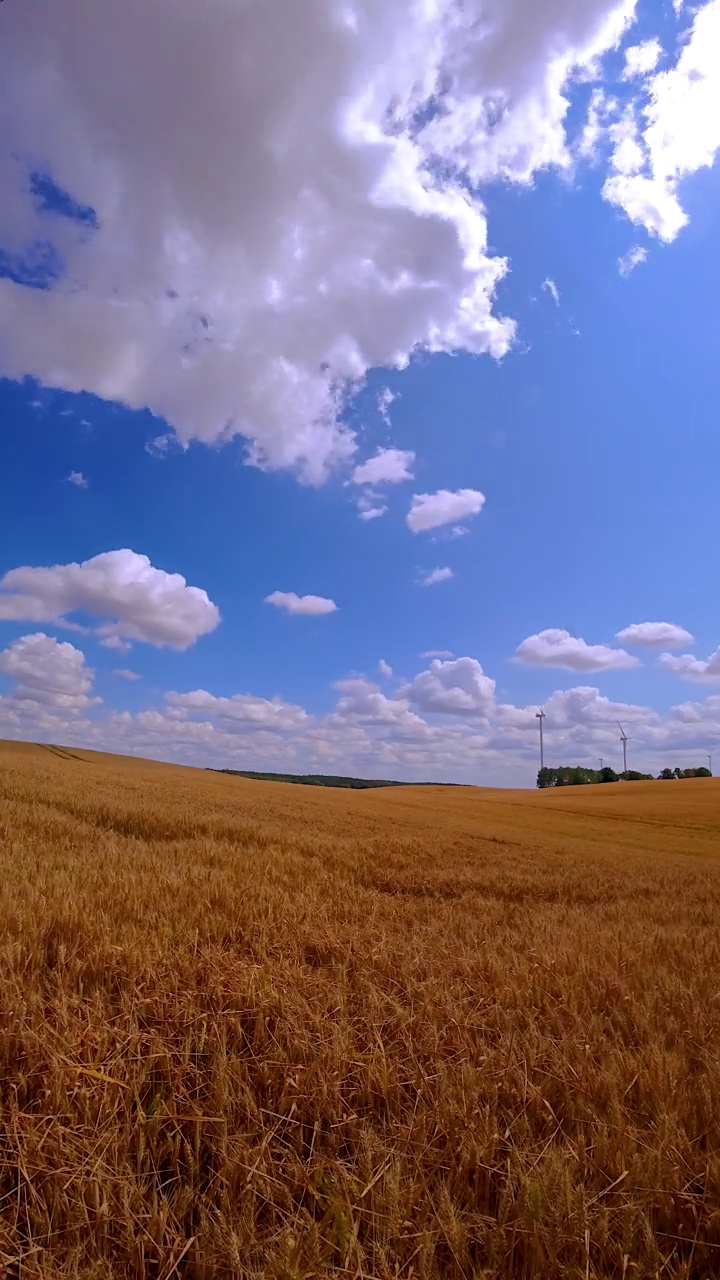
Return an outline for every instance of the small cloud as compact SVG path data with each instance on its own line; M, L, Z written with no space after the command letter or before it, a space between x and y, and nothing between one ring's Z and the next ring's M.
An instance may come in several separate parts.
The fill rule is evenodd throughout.
M444 660L453 659L455 655L454 655L453 651L446 650L433 650L425 651L421 656L427 659L433 659Z
M559 306L560 302L560 294L556 283L551 278L547 278L542 282L542 287L552 298L556 306Z
M114 669L113 676L131 681L136 681L141 678L139 674L129 669Z
M100 640L100 644L105 648L124 653L129 651L131 647L129 643L116 635L112 634Z
M485 504L485 497L481 492L470 489L461 489L457 491L440 490L432 494L413 494L411 507L406 517L406 521L413 534L430 530L468 518L479 513ZM458 536L457 529L457 524L453 532L454 536Z
M648 250L640 246L636 246L623 256L618 259L618 269L622 277L628 277L636 267L642 264L647 260L648 254Z
M397 398L396 394L386 387L379 394L377 398L377 404L378 412L382 420L388 427L391 425L389 411L392 404Z
M400 483L414 478L410 469L415 459L415 452L391 448L380 448L374 456L355 468L352 478L353 484L368 484L372 485Z
M360 496L357 500L357 506L360 519L364 521L369 521L382 517L387 511L387 506L384 504L380 495L371 491L367 491Z
M616 633L616 640L622 644L668 650L685 646L695 643L693 635L683 627L667 622L646 622L631 625Z
M454 577L453 569L447 567L439 567L430 572L420 580L420 585L427 587L450 579Z
M382 675L389 678L393 675L393 670L391 666L383 659L381 659L378 664L378 668Z
M622 649L616 649L603 645L588 644L583 638L573 636L564 629L547 629L525 639L516 650L515 656L517 660L528 665L562 668L570 670L588 672L606 670L619 670L637 667L639 660Z
M667 653L661 654L658 660L660 666L681 678L700 683L707 682L720 683L720 648L707 659L699 659L690 654L678 655Z
M330 599L312 595L300 596L293 592L287 592L275 591L266 597L264 602L285 610L292 615L321 616L336 612L338 607L334 601Z
M576 145L577 154L583 159L592 163L597 162L599 144L606 136L609 123L617 114L619 107L617 99L609 95L601 88L595 88L592 93L587 118Z
M175 438L170 434L165 434L153 438L145 444L145 451L152 456L160 458L164 457L171 446L177 442Z
M655 68L662 54L662 46L656 37L640 44L631 46L625 50L625 66L622 79L628 80L645 76Z
M89 488L89 482L82 472L72 470L67 477L67 482L72 484L77 487L85 489Z

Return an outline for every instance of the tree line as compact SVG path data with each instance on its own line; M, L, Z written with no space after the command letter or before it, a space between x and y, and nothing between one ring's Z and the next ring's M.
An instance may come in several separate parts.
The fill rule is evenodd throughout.
M619 773L607 766L599 770L578 766L563 766L556 768L545 767L539 770L537 778L537 788L544 789L552 787L606 783L624 781L655 780L653 775L630 770ZM671 780L712 776L711 771L705 767L676 769L664 768L658 776L658 780Z

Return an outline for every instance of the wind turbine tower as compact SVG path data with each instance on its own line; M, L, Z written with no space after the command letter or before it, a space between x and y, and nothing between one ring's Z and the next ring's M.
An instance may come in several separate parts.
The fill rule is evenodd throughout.
M623 749L623 772L627 774L627 744L629 739L619 721L617 722L621 732L621 741Z
M540 768L544 769L544 747L543 722L546 717L546 713L541 709L536 715L536 720L538 718L540 735Z

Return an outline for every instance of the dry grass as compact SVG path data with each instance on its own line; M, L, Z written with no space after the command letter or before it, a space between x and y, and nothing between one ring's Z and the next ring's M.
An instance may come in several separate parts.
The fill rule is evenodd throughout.
M720 783L633 784L537 794L442 789L348 793L266 784L87 753L1 745L0 1107L0 1254L11 1277L264 1277L291 1280L331 1277L705 1277L720 1274L720 1106L719 1025Z

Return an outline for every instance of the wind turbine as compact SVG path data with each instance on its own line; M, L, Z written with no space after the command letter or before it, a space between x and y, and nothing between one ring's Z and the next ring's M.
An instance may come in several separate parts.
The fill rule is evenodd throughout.
M543 726L543 722L546 717L546 714L542 708L536 715L536 719L539 721L540 741L540 766L542 770L544 767L544 749Z
M629 739L619 721L617 722L621 732L621 738L620 738L623 748L623 757L624 765L623 772L627 774L627 744Z
M712 754L708 752L707 757L708 761L708 765L711 775L712 773Z
M602 772L602 770L604 765L604 757L599 757L600 768Z

